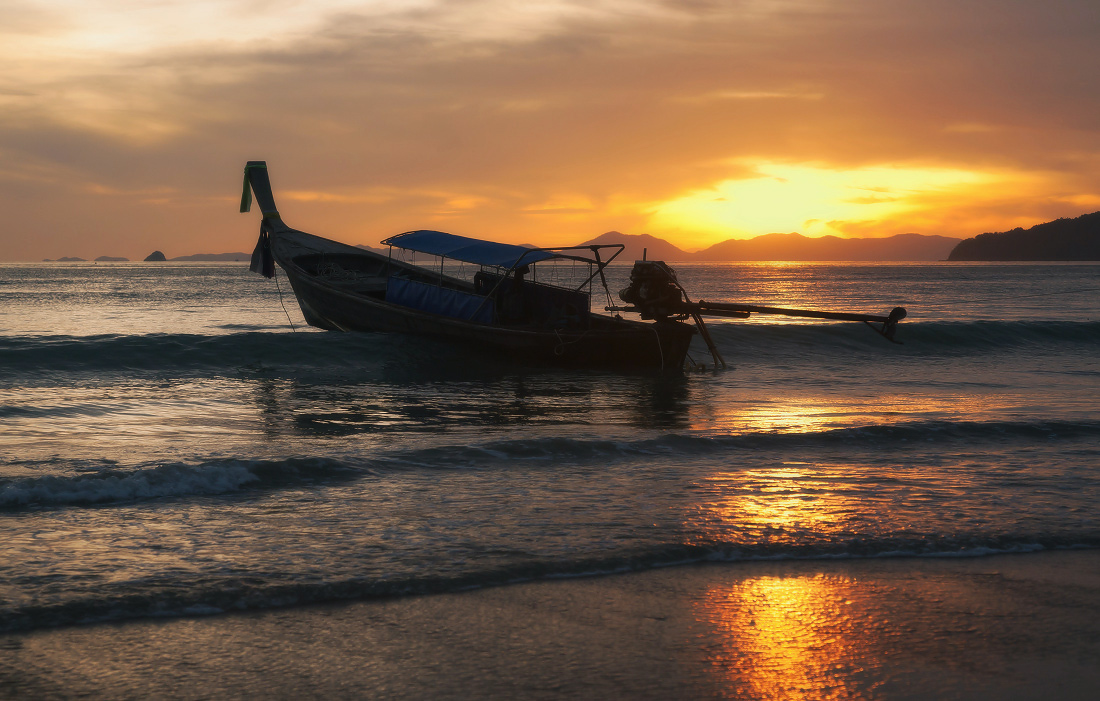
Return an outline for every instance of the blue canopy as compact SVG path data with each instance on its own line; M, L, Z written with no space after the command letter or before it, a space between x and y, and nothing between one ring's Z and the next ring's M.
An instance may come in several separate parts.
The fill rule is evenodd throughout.
M522 246L485 241L431 230L419 230L396 235L383 240L382 244L394 246L408 250L439 256L474 264L510 268L514 267L517 263L526 264L561 257L549 251L540 251Z

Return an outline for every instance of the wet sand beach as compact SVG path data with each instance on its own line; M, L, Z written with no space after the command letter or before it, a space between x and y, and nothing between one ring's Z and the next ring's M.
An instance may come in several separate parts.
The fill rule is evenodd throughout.
M1080 550L968 558L915 558L706 564L607 576L532 582L463 592L227 614L46 629L0 637L0 690L5 698L217 698L879 698L1092 699L1100 685L1100 550Z

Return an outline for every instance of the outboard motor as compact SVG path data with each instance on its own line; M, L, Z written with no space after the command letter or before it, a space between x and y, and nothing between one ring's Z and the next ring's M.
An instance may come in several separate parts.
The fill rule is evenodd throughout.
M636 261L630 276L630 284L619 292L619 298L635 307L643 319L664 319L668 317L684 314L682 293L673 269L662 261L644 261Z
M904 307L895 307L888 316L846 312L797 309L748 304L708 302L704 300L693 302L678 281L674 270L662 261L636 261L630 276L630 284L619 292L619 297L632 307L606 306L607 311L639 313L643 319L666 321L671 317L679 321L694 320L698 331L711 353L716 367L727 367L707 329L703 315L730 318L748 318L752 314L771 314L833 320L862 321L892 342L899 343L895 338L897 323L908 315ZM874 327L875 322L882 327Z

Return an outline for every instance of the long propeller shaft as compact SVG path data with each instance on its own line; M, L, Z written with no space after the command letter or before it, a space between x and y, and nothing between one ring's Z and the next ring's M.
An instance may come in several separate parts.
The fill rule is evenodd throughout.
M899 314L898 308L886 316L858 313L811 310L741 304L729 303L717 303L701 300L694 303L687 302L683 303L689 313L696 313L719 316L724 316L726 312L733 316L747 316L752 313L781 315L835 320L877 322L882 323L898 321L906 315L903 309Z

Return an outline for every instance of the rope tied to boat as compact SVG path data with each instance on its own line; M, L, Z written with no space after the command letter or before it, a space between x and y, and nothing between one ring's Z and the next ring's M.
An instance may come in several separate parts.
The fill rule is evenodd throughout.
M655 326L650 326L649 328L654 334L657 342L657 346L659 354L660 360L660 370L664 371L665 365L664 356L660 336Z
M297 330L286 308L277 275L276 275L273 268L272 274L272 278L275 279L276 285L281 306L293 332Z
M588 335L591 329L586 330L574 340L570 341L566 341L562 338L558 329L554 329L554 333L559 342L554 348L554 354L557 356L562 356L565 351L565 347L579 342L584 339L584 337Z

